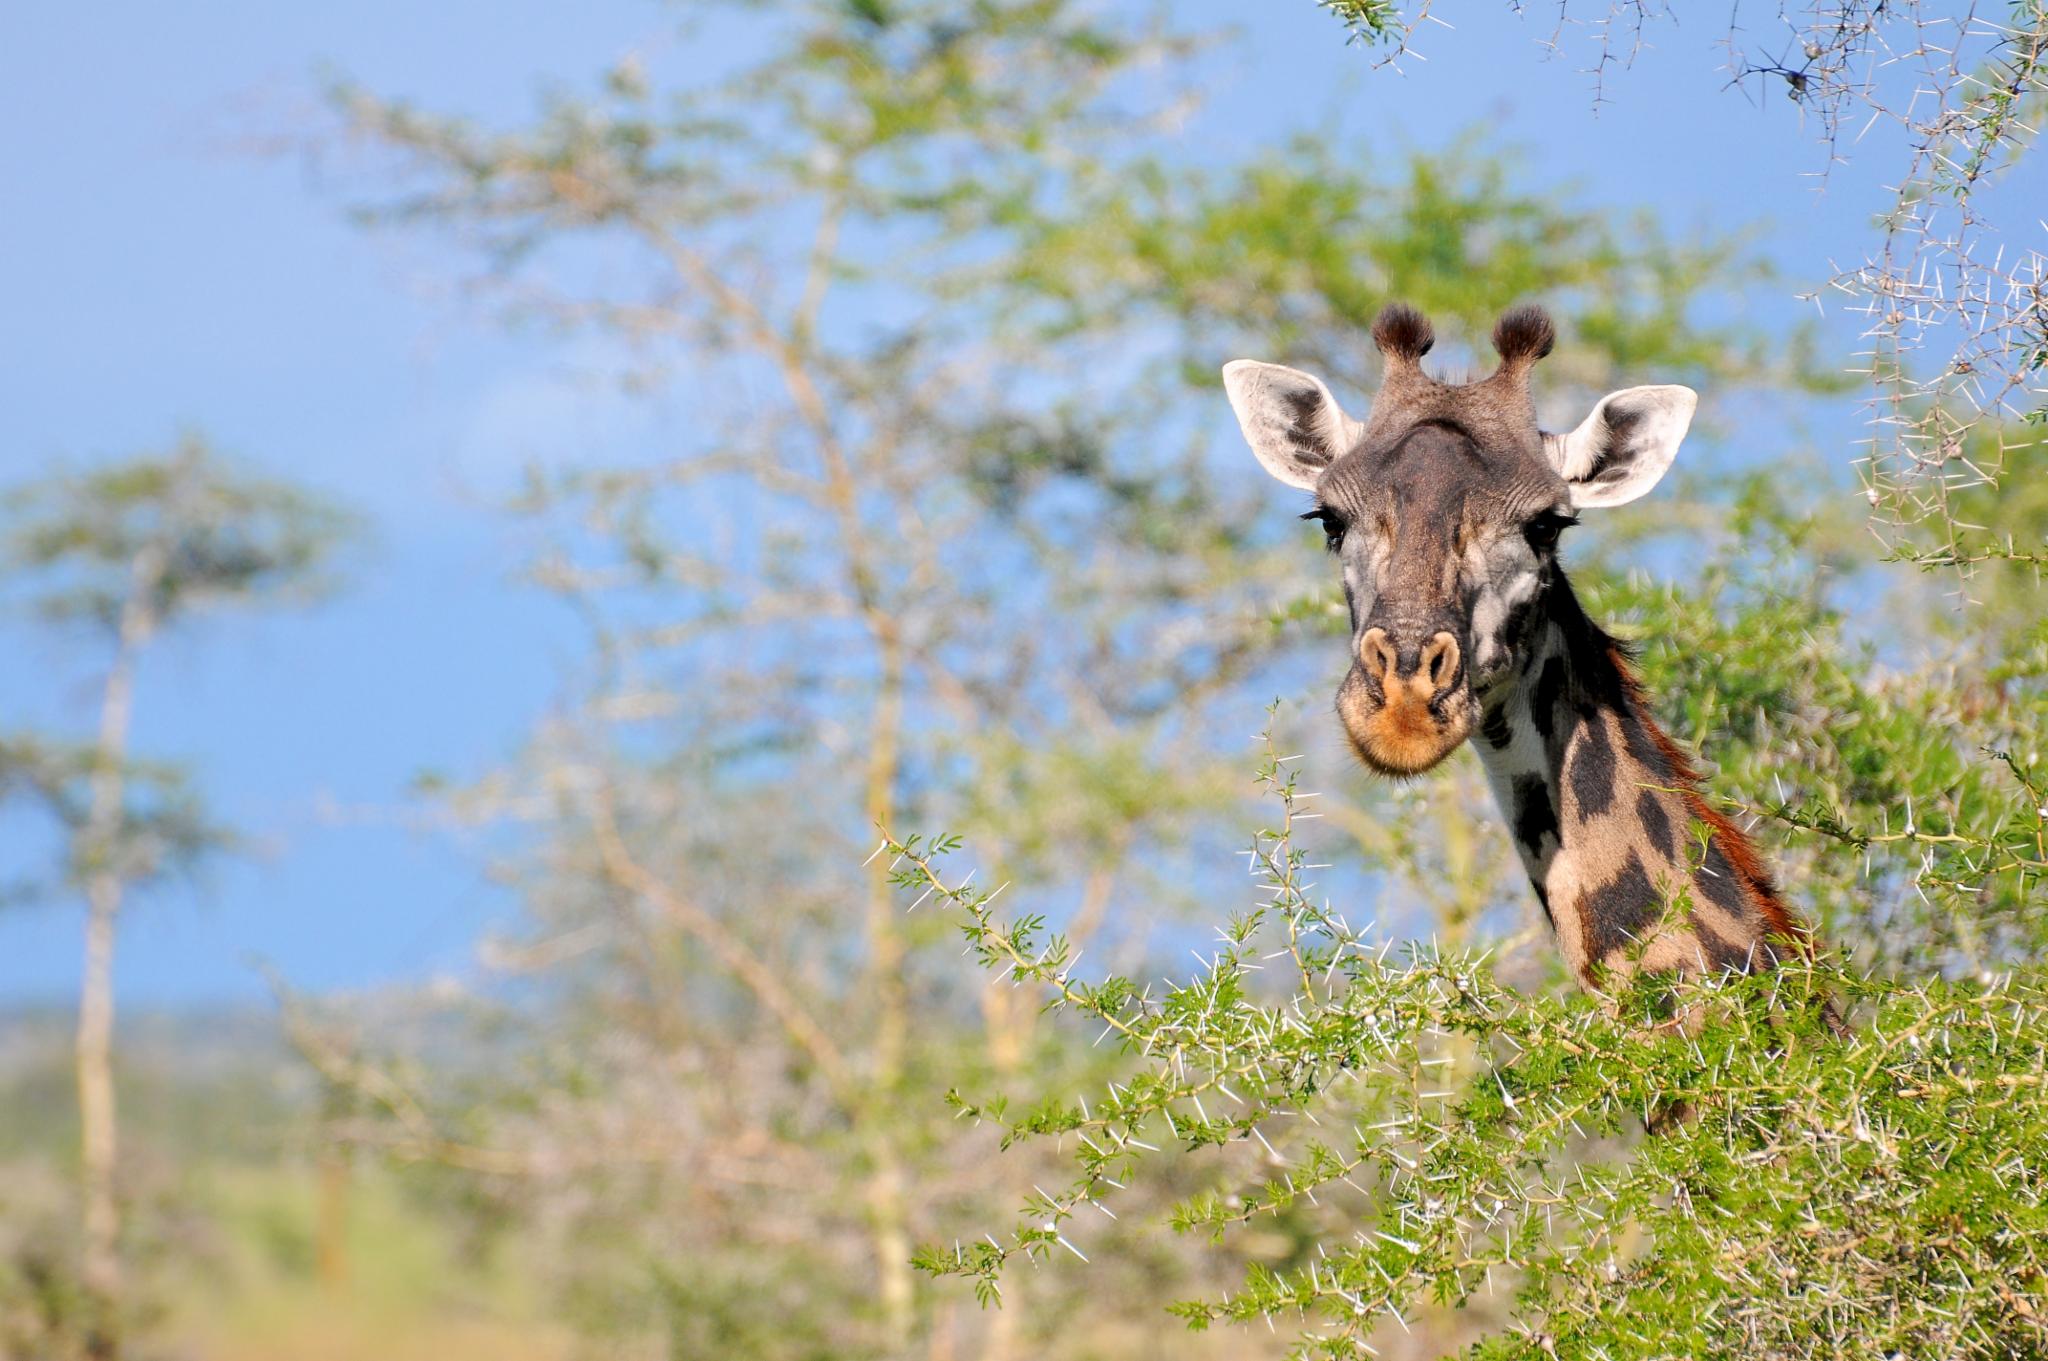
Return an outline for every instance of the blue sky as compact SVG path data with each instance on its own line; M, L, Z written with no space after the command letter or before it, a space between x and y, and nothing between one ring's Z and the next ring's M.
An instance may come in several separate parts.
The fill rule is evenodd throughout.
M198 892L143 902L127 924L119 972L127 1005L239 1000L263 991L250 960L265 957L307 988L353 987L467 969L474 937L513 910L461 838L408 823L403 789L421 769L475 775L510 754L559 694L579 652L578 631L560 608L514 579L525 552L519 526L492 506L525 461L632 459L665 438L663 413L576 383L573 341L506 333L454 289L465 265L420 242L362 231L348 222L349 183L322 159L278 148L314 120L324 72L490 121L518 120L548 88L577 88L628 51L651 52L672 73L716 57L676 36L673 12L655 4L435 3L16 6L0 26L0 480L162 446L184 428L204 429L228 453L326 490L365 513L374 530L339 597L312 613L215 619L153 653L141 679L137 750L190 762L220 815L250 836L252 854L212 872ZM1244 26L1206 59L1208 103L1181 135L1184 156L1235 162L1295 130L1345 131L1392 150L1432 147L1479 123L1526 149L1522 179L1592 205L1652 209L1677 230L1751 227L1787 276L1784 318L1801 315L1790 295L1862 238L1882 164L1855 164L1819 199L1802 187L1821 157L1780 94L1754 102L1723 87L1716 24L1662 33L1633 70L1609 74L1610 105L1596 112L1580 63L1540 56L1549 22L1490 11L1429 35L1404 74L1376 70L1308 0L1201 0L1175 7L1191 26L1224 19ZM6 722L85 732L96 680L91 649L4 619L0 706ZM0 1001L59 1000L76 981L76 910L61 904L0 912ZM1849 430L1847 401L1820 428L1838 438ZM1219 393L1218 438L1233 434ZM0 853L30 853L17 834Z

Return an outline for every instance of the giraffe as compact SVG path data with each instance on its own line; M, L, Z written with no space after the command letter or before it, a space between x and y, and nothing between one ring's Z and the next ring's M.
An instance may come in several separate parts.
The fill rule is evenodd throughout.
M1433 345L1432 325L1415 309L1396 303L1381 312L1371 333L1384 361L1384 381L1363 422L1345 413L1320 379L1287 366L1239 360L1223 368L1225 388L1248 443L1269 474L1316 497L1304 519L1320 520L1340 565L1351 624L1350 664L1335 705L1353 751L1371 771L1399 779L1433 768L1470 736L1567 967L1594 992L1638 969L1682 975L1764 969L1811 948L1806 928L1786 909L1749 840L1702 797L1698 772L1654 720L1625 648L1585 614L1557 558L1558 539L1582 511L1624 504L1648 493L1671 465L1698 402L1692 389L1670 385L1631 387L1603 397L1577 427L1562 435L1539 431L1528 387L1531 368L1553 349L1555 329L1541 308L1520 306L1501 316L1491 337L1501 363L1486 379L1458 386L1427 376L1419 362ZM1688 835L1696 823L1707 829L1703 851Z

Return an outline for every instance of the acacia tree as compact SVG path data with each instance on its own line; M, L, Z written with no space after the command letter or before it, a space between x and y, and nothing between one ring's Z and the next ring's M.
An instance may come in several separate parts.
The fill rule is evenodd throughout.
M184 868L223 842L180 772L168 766L136 764L130 754L137 670L151 642L198 613L271 604L314 589L344 526L341 518L295 489L244 475L228 466L200 438L186 438L169 452L47 477L7 492L1 537L11 592L54 628L87 630L107 649L94 736L88 743L61 744L23 736L0 745L0 783L36 796L61 829L67 877L85 900L85 913L75 1061L80 1134L80 1283L84 1292L83 1347L94 1358L121 1353L124 1314L117 1114L113 1056L115 1009L114 962L119 917L136 886Z
M1096 1253L1092 1210L1142 1209L1165 1184L1198 1184L1153 1221L1224 1247L1248 1233L1291 1231L1299 1250L1282 1266L1252 1265L1232 1288L1175 1306L1194 1327L1262 1322L1291 1332L1298 1356L1464 1353L1477 1356L2038 1356L2048 1352L2043 1168L2048 1138L2035 1094L2048 1079L2048 1001L2039 961L2048 940L2048 683L2039 571L2048 532L2037 493L2042 256L1992 234L1987 185L2022 149L2039 89L2044 13L2038 3L1998 7L1847 4L1784 9L1789 56L1737 65L1783 84L1832 130L1852 108L1899 117L1915 161L1877 252L1832 287L1869 313L1870 370L1880 424L1870 447L1822 450L1720 488L1712 521L1627 525L1579 578L1596 613L1642 643L1645 675L1673 732L1716 753L1718 797L1771 844L1787 888L1839 954L1758 979L1639 986L1597 1002L1502 986L1519 941L1398 953L1345 905L1311 891L1313 847L1293 758L1269 757L1262 772L1279 806L1249 850L1261 901L1231 915L1186 982L1086 965L1043 923L1016 917L947 867L955 837L894 839L889 848L905 890L951 906L982 964L1123 1043L1124 1067L1079 1100L1047 1088L961 1096L961 1113L1021 1144L1056 1139L1072 1154L1072 1176L1026 1199L1005 1234L925 1249L921 1263L998 1298L1018 1262ZM1684 586L1614 569L1676 527L1692 538ZM1400 43L1422 9L1334 3L1366 37ZM1622 40L1659 7L1559 5ZM1855 1035L1834 1037L1815 1002L1826 993L1849 1005ZM1648 1113L1673 1100L1695 1115L1644 1143ZM1701 1028L1650 1028L1675 1005L1697 1008ZM1912 105L1888 106L1900 71L1923 83ZM1263 294L1231 300L1223 314L1265 316ZM1947 579L1937 606L1906 565ZM1881 559L1854 531L1875 508ZM1394 858L1426 866L1426 845L1394 843ZM1844 495L1852 466L1866 495Z
M1725 67L1732 85L1751 97L1786 97L1801 110L1801 129L1818 135L1826 175L1858 155L1878 158L1891 207L1875 221L1872 239L1850 245L1851 266L1807 288L1809 298L1857 317L1862 344L1843 360L1864 379L1870 436L1852 457L1879 537L1899 559L1964 570L1994 559L2040 565L2040 545L1985 538L1966 508L2002 484L2008 458L2038 441L2048 355L2048 265L2038 213L2015 171L2029 153L2048 94L2048 3L2043 0L1810 0L1773 6L1731 4L1725 22ZM1603 78L1687 16L1656 0L1562 0L1524 18L1546 26L1552 52L1588 63L1595 99L1604 98ZM1316 0L1341 20L1351 39L1395 62L1421 40L1432 0ZM1858 151L1874 127L1886 132Z
M1300 360L1344 349L1349 326L1396 292L1477 316L1506 296L1549 295L1578 345L1578 381L1606 386L1623 360L1748 385L1797 380L1796 366L1743 333L1688 334L1685 303L1704 282L1755 283L1741 260L1517 194L1483 156L1357 170L1361 157L1281 149L1239 169L1190 174L1161 160L1187 39L1056 0L996 3L784 4L746 8L743 70L676 88L630 61L585 101L557 97L535 127L492 132L346 88L337 108L382 177L367 216L473 245L508 312L627 342L626 380L688 410L686 446L649 463L535 478L528 504L557 538L535 575L592 621L594 660L576 707L541 730L518 766L450 797L457 813L492 827L532 922L487 952L549 1006L476 1006L520 1058L488 1078L433 1063L387 1027L377 1042L339 1043L314 1008L292 1008L299 1045L355 1103L343 1136L437 1168L550 1238L566 1303L601 1328L668 1335L676 1353L892 1355L979 1343L990 1357L1015 1354L1078 1314L1153 1346L1146 1316L1062 1285L977 1324L908 1269L917 1238L973 1226L993 1197L1029 1184L1045 1163L991 1164L985 1140L957 1139L941 1091L966 1075L1083 1075L1101 1056L1037 1025L1035 1002L1009 989L964 990L942 963L943 924L893 898L875 825L961 808L1015 903L1112 958L1141 958L1156 911L1189 899L1179 850L1238 806L1237 743L1214 736L1250 685L1292 684L1293 646L1335 604L1289 584L1297 534L1258 529L1234 493L1240 460L1215 461L1211 373L1245 343ZM1120 1283L1146 1294L1197 1259L1135 1243Z

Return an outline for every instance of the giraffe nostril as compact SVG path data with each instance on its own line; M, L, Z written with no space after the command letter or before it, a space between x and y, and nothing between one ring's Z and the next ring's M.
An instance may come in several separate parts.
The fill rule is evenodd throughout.
M1459 657L1459 648L1454 636L1447 632L1438 632L1425 647L1421 656L1422 668L1433 691L1440 693L1447 687L1456 674Z
M1360 641L1359 652L1361 662L1369 675L1383 683L1395 673L1396 652L1385 630L1376 627L1366 631Z

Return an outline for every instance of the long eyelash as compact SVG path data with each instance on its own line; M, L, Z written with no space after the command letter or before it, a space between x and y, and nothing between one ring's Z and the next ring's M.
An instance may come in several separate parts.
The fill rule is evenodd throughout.
M1334 552L1338 548L1346 528L1344 521L1333 511L1327 507L1319 506L1313 510L1300 514L1299 519L1321 521L1325 531L1327 550Z
M1553 554L1557 552L1563 531L1579 522L1574 516L1544 510L1526 524L1523 531L1525 541L1533 551L1539 554Z

